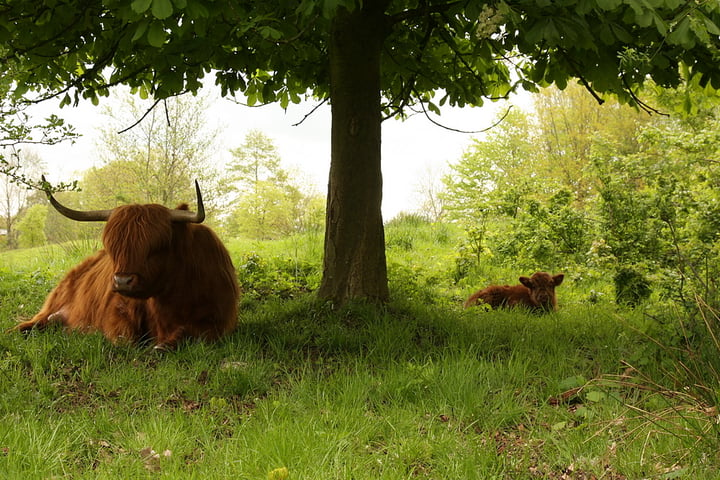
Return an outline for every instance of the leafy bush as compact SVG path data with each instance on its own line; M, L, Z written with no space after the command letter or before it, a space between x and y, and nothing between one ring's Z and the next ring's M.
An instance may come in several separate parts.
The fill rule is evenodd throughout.
M635 307L649 298L652 292L649 280L640 272L630 267L620 268L613 278L616 292L616 303Z
M318 266L310 263L283 257L274 257L268 260L255 253L245 255L237 267L239 282L243 294L251 299L260 299L269 297L292 298L299 294L316 289L319 281L319 273Z

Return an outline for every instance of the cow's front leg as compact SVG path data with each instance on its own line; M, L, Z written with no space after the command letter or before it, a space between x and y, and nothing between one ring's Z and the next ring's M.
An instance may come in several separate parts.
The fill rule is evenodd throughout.
M160 331L156 332L155 339L156 343L153 348L158 351L170 351L175 350L179 342L184 336L185 327L179 326L169 331Z
M27 332L33 329L37 329L41 330L53 324L60 324L67 325L67 320L65 313L61 310L48 314L44 312L41 312L36 315L30 320L18 324L11 328L11 331Z

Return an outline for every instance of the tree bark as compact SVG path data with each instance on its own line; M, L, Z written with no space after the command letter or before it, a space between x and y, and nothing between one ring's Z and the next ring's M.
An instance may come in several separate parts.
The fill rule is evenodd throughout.
M386 34L384 10L387 1L364 1L362 9L350 11L340 8L333 21L329 48L330 66L330 94L332 119L331 146L331 163L328 189L323 274L318 296L340 306L353 299L362 299L380 303L386 302L389 298L382 208L380 62L382 47Z

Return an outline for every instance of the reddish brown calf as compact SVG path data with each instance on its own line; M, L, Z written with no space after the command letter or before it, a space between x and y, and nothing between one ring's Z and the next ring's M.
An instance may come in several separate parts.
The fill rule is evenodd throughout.
M555 291L555 287L560 285L564 278L564 274L551 275L545 272L536 272L530 277L521 276L519 279L522 284L513 286L505 285L492 285L473 293L465 302L463 307L467 308L485 302L493 308L520 306L540 311L553 311L557 309L557 303Z

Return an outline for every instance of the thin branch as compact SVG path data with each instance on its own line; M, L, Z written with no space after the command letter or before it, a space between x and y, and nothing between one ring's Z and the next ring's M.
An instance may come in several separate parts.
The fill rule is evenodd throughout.
M260 108L275 104L276 102L262 103L254 105L251 105L245 102L242 102L234 98L228 98L227 100L239 105L250 108Z
M122 134L130 130L140 124L149 114L160 102L164 100L165 99L157 99L150 108L148 108L144 114L135 122L128 127L121 130L116 133L121 134Z
M303 117L300 121L294 124L291 125L293 126L298 126L305 122L309 117L323 105L329 101L329 98L325 98L318 104L314 107L306 114Z
M157 106L161 102L163 102L165 111L165 117L169 127L171 124L170 114L167 107L167 99L181 96L189 92L187 90L182 92L177 93L165 98L157 99L155 101L138 120L131 125L117 132L118 134L122 134L130 130L140 124Z
M573 58L567 54L567 51L561 50L563 56L572 70L572 73L589 93L595 98L599 105L605 104L605 100L601 98L584 77L578 70ZM665 116L669 116L669 114L664 113L642 101L633 91L628 83L624 73L621 77L625 91L629 94L632 100L637 104L639 108L649 114L657 114Z
M502 116L498 120L488 127L484 128L480 130L470 131L462 130L446 126L442 124L431 118L425 107L423 102L420 102L421 107L423 113L427 120L437 126L446 130L464 134L476 134L483 133L490 130L494 128L502 122L503 122L510 112L514 105L510 105Z
M622 78L623 84L626 90L632 98L642 110L649 114L660 114L658 115L669 117L671 114L664 113L642 101L632 90L627 82L625 75L623 75Z
M604 104L605 100L601 98L584 77L577 67L576 63L572 57L568 53L565 49L558 49L562 56L565 60L572 71L572 74L591 95L597 102L600 105Z
M582 75L578 74L576 74L576 76L585 89L593 96L599 105L603 105L606 101L600 97L594 90L592 87Z
M167 102L167 98L164 98L163 101L164 108L166 120L168 127L171 127L171 123L170 114L168 108Z

